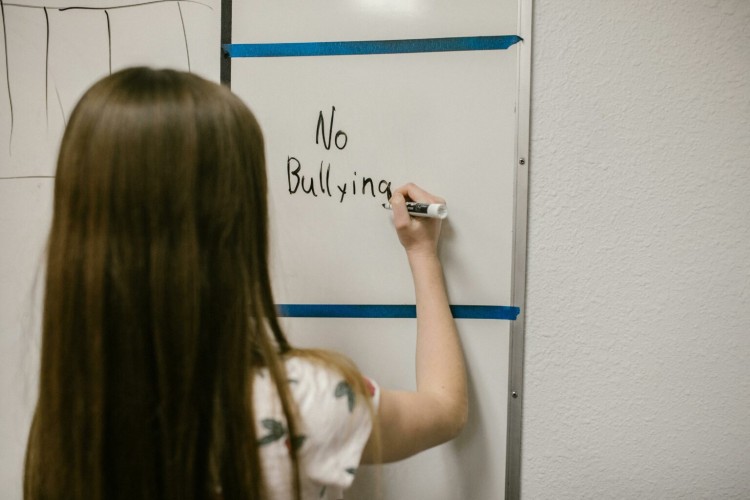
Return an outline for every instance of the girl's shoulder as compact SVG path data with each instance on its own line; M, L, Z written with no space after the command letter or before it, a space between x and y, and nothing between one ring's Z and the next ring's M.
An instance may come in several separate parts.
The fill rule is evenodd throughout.
M301 356L290 356L284 362L286 370L286 381L299 416L296 434L290 436L276 387L267 369L261 370L255 375L253 399L258 443L264 461L267 478L271 484L277 484L276 475L286 468L289 452L293 447L297 452L303 474L303 489L328 486L335 489L348 487L353 479L373 426L373 417L379 398L379 387L367 378L365 383L370 394L364 395L353 388L339 368L318 359Z

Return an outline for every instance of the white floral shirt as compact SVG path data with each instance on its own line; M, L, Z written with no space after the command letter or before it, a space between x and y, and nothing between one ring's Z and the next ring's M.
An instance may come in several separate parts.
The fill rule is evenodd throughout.
M271 377L265 369L256 375L254 383L254 407L258 440L268 498L274 500L285 500L293 498L293 491L289 453L292 446L297 449L302 479L302 499L341 499L343 490L351 485L372 428L372 419L364 398L356 395L338 371L303 358L293 357L286 361L287 377L292 396L297 404L301 421L296 436L289 436L281 404ZM380 393L377 385L366 379L376 412Z

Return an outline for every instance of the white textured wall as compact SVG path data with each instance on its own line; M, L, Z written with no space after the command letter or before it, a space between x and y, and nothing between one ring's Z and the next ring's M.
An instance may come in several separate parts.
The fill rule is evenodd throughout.
M660 0L535 0L532 102L532 136L522 488L523 499L638 498L750 498L750 0Z

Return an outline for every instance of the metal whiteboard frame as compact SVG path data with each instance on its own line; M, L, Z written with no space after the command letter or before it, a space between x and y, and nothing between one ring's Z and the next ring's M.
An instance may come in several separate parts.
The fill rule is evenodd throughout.
M519 0L519 8L518 35L524 40L517 45L519 53L518 72L516 165L515 184L515 202L512 281L511 288L511 304L520 308L520 314L510 327L510 350L508 392L508 408L506 454L505 500L519 500L521 496L522 409L523 405L526 275L529 173L531 80L532 26L532 0Z

